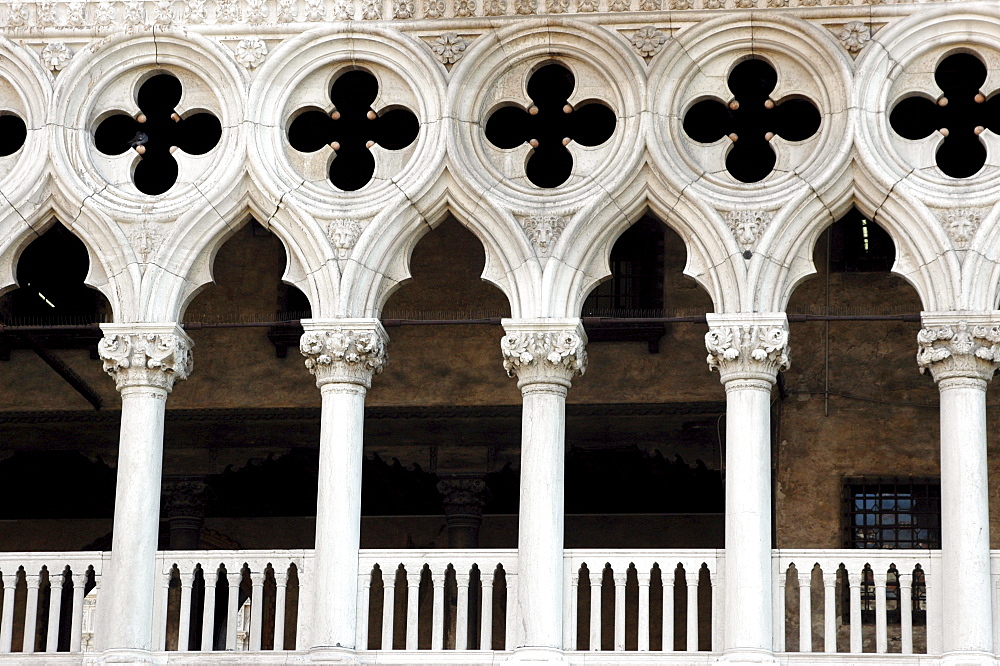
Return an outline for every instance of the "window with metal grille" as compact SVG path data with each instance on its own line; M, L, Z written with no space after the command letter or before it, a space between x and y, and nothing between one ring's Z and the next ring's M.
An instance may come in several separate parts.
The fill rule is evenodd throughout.
M846 544L847 548L910 549L940 549L941 532L940 485L939 481L887 478L867 479L846 479L845 486Z

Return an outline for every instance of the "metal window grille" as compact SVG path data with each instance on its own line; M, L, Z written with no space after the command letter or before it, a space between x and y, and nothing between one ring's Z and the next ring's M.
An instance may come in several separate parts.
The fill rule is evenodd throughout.
M850 479L845 482L846 547L862 549L870 548L887 549L940 549L941 532L940 485L938 481L919 480L880 479Z

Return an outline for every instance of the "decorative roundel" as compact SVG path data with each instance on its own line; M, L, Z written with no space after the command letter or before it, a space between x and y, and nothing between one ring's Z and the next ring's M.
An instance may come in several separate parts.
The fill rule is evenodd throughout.
M936 147L934 161L938 168L949 177L960 179L975 176L987 162L987 148L982 135L988 130L995 134L1000 133L1000 97L994 83L991 90L984 90L988 72L986 66L977 54L961 52L944 57L934 71L934 81L938 89L936 97L921 90L903 91L901 98L896 100L889 114L889 123L894 133L909 141L919 141L932 137Z
M416 140L420 127L417 116L406 106L390 106L378 114L372 107L380 93L379 83L375 76L365 70L355 69L342 72L330 86L329 98L332 103L328 110L319 110L307 106L293 114L294 119L288 127L288 141L293 149L302 153L316 153L328 147L330 153L328 172L330 181L336 188L346 191L359 190L371 181L376 171L376 158L373 150L376 146L387 151L398 151L408 147Z
M176 111L183 92L181 82L170 73L158 73L146 80L138 89L136 99L140 113L133 115L120 111L111 114L99 123L94 134L95 148L105 155L118 156L132 150L138 157L131 175L136 188L145 194L156 195L165 193L176 183L178 176L178 163L173 154L179 150L190 155L204 155L218 144L222 129L218 118L210 112L190 112L183 116Z

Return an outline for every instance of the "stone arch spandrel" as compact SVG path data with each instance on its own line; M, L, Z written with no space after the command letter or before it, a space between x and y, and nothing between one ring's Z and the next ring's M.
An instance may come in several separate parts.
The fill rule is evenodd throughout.
M378 317L388 297L410 278L409 259L414 248L424 234L451 215L475 235L482 245L486 256L482 278L502 291L509 302L512 316L519 317L536 310L541 270L515 220L492 208L486 200L470 196L468 185L457 182L447 170L422 198L373 221L362 233L354 252L344 266L342 289L342 310L350 316Z
M155 35L126 33L110 36L99 48L80 52L59 75L54 94L51 169L70 199L100 208L119 223L130 226L142 221L178 219L190 209L192 200L207 198L214 203L236 190L245 172L246 141L245 106L247 85L245 72L236 65L231 51L216 41L194 33L159 32ZM158 73L170 74L181 83L181 96L174 110L181 119L203 111L215 116L222 128L218 142L204 154L196 155L180 150L170 153L179 168L176 183L163 194L149 195L138 191L131 173L141 158L132 148L115 157L98 152L93 135L101 121L114 114L139 115L136 96L141 85Z
M664 45L664 51L653 61L649 74L647 107L652 113L647 142L651 165L676 192L693 189L722 208L733 209L748 205L762 205L775 210L790 198L790 192L808 187L822 189L825 183L836 179L850 159L853 88L853 67L851 58L828 30L785 13L757 13L743 17L722 16L682 30ZM727 172L724 159L734 144L725 136L711 144L700 144L688 136L683 126L685 115L695 103L712 98L727 104L734 96L729 87L729 75L736 65L749 58L763 60L776 71L777 81L771 96L777 104L787 99L807 99L818 109L821 118L818 130L808 139L789 141L776 134L768 143L776 156L775 169L760 182L742 183Z
M515 23L478 37L449 74L448 107L457 119L447 140L450 163L479 191L488 192L499 202L515 202L521 206L560 206L568 208L583 205L595 187L614 192L623 187L642 165L646 118L643 111L646 75L643 60L627 47L629 43L603 28L568 20L543 18L526 27ZM533 148L526 142L510 149L500 149L485 138L485 126L492 113L505 105L527 109L531 103L526 81L540 66L556 63L570 70L574 77L574 87L566 102L572 107L597 101L611 108L617 119L610 139L590 148L573 141L566 146L573 160L571 175L563 184L550 188L537 187L527 179L524 166Z
M896 249L896 259L891 272L904 279L915 289L925 310L952 309L959 294L960 273L958 263L953 254L942 253L939 230L919 211L923 208L919 203L907 200L897 193L889 196L857 170L852 176L844 175L839 187L826 192L828 199L817 196L804 197L779 213L768 233L767 258L753 267L751 276L756 286L757 306L760 311L784 311L796 287L818 271L812 258L820 235L854 205L890 234Z
M401 194L413 199L430 186L444 167L445 135L451 118L442 109L446 86L440 65L421 41L398 31L353 22L321 27L288 39L273 50L256 73L249 95L249 114L257 124L250 142L249 167L256 183L274 199L294 200L316 217L369 219L394 204ZM356 191L340 191L330 181L326 171L336 158L334 148L326 145L313 153L298 152L289 144L288 129L294 117L304 109L334 112L331 86L345 71L362 70L375 78L379 88L371 109L378 115L389 109L405 108L415 115L420 127L414 142L398 150L388 150L377 144L368 147L376 163L372 180Z

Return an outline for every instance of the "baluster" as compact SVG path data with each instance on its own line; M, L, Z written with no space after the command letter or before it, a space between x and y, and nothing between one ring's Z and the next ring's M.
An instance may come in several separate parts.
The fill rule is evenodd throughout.
M218 568L210 570L204 569L205 592L203 608L204 607L203 619L201 631L201 651L205 651L212 652L215 648L215 638L214 634L215 624L215 617L216 597L218 578Z
M576 635L578 604L579 567L574 572L572 561L566 559L566 577L569 583L563 587L565 595L563 621L563 650L577 650Z
M711 614L710 651L718 651L723 643L723 624L724 612L719 600L720 581L718 565L716 563L716 570L709 570L710 580L711 604Z
M11 652L13 632L14 600L16 581L16 573L6 573L3 577L3 581L4 593L2 611L0 611L0 653L7 653Z
M160 557L156 557L156 566L158 573L159 583L154 591L153 634L153 646L158 651L164 651L166 639L166 625L168 613L168 598L171 575L169 568L164 574L163 569L165 564Z
M406 650L416 650L418 643L418 608L420 575L420 571L418 568L415 572L407 572L407 585L408 589L407 600L406 633Z
M238 626L237 628L238 613L240 608L239 599L240 585L242 577L242 570L230 571L227 568L227 579L229 590L228 611L226 630L226 650L232 651L236 650Z
M614 638L615 640L614 651L625 651L625 589L628 575L624 572L613 574L615 586Z
M180 572L181 589L181 597L179 619L177 651L188 651L190 647L190 631L191 599L193 582L194 576L193 572Z
M369 568L367 572L363 571L359 571L357 586L357 596L356 611L357 615L356 628L356 638L355 645L357 650L368 650L368 637L370 617L370 597L372 581L372 568Z
M48 628L46 640L46 653L54 653L58 651L58 646L59 630L62 596L62 586L64 578L64 571L54 572L50 569L49 575L50 589L50 596L48 618Z
M649 651L650 619L650 572L646 568L637 570L638 590L639 590L638 601L638 634L637 647L638 651Z
M903 573L901 572L897 574L899 595L899 606L901 622L901 653L906 654L913 654L912 605L912 573Z
M444 592L445 570L442 570L438 575L432 574L433 600L432 609L432 650L442 650L444 647L444 636L445 632L444 621Z
M383 572L383 583L384 587L383 596L383 611L381 633L381 650L393 650L395 592L395 580L396 570L390 572Z
M699 572L698 565L693 563L685 567L685 572L687 591L687 652L693 652L698 651L699 647L698 642L699 633L698 610L698 594Z
M662 613L663 615L662 626L661 650L667 652L673 652L675 648L674 637L675 622L674 615L675 593L675 584L676 568L669 571L661 571L661 578L663 589L663 596Z
M862 642L861 590L863 571L860 569L848 573L850 589L850 646L851 653L862 653L863 649Z
M876 652L881 654L887 652L888 643L887 638L887 623L886 584L886 572L877 570L874 574L875 591L876 613Z
M38 574L25 575L27 587L25 614L22 648L22 653L29 654L35 651L36 628L37 622L39 588L41 581L41 576Z
M836 653L837 649L836 640L836 607L835 603L836 595L836 573L827 573L825 570L823 574L824 592L824 651L827 653Z
M493 622L493 580L494 572L489 572L483 572L481 577L482 589L481 625L480 638L480 650L492 650Z
M466 650L469 648L468 641L469 604L470 590L470 575L467 573L456 573L457 593L456 631L455 650Z
M937 587L936 578L932 573L940 570L941 557L935 557L933 561L933 569L927 568L924 572L926 613L926 627L927 653L933 655L941 654L942 650L943 628L943 617L939 591Z
M601 612L602 608L601 604L602 598L603 570L598 572L596 568L590 570L590 641L589 648L592 652L601 650Z
M73 589L73 600L71 621L70 652L76 653L82 651L83 617L83 612L85 592L85 587L88 580L87 573L75 573L72 575ZM100 628L95 626L95 632Z
M777 583L777 595L774 601L774 614L773 623L774 631L773 640L774 650L777 654L785 651L786 635L787 626L785 614L787 578L787 568L782 570L779 562L777 574L775 576Z
M278 651L284 651L284 639L286 616L288 574L283 572L275 572L274 577L276 586L276 590L273 650Z
M811 598L810 590L811 576L811 570L798 570L799 597L800 602L799 617L799 652L812 652L812 645Z
M266 574L263 570L259 572L252 572L250 575L252 586L251 599L250 650L257 652L261 651L262 643L263 618L264 612L264 598L263 587Z
M505 632L505 650L513 650L517 643L518 639L517 629L518 623L519 584L520 578L516 575L513 576L507 575L507 610Z

